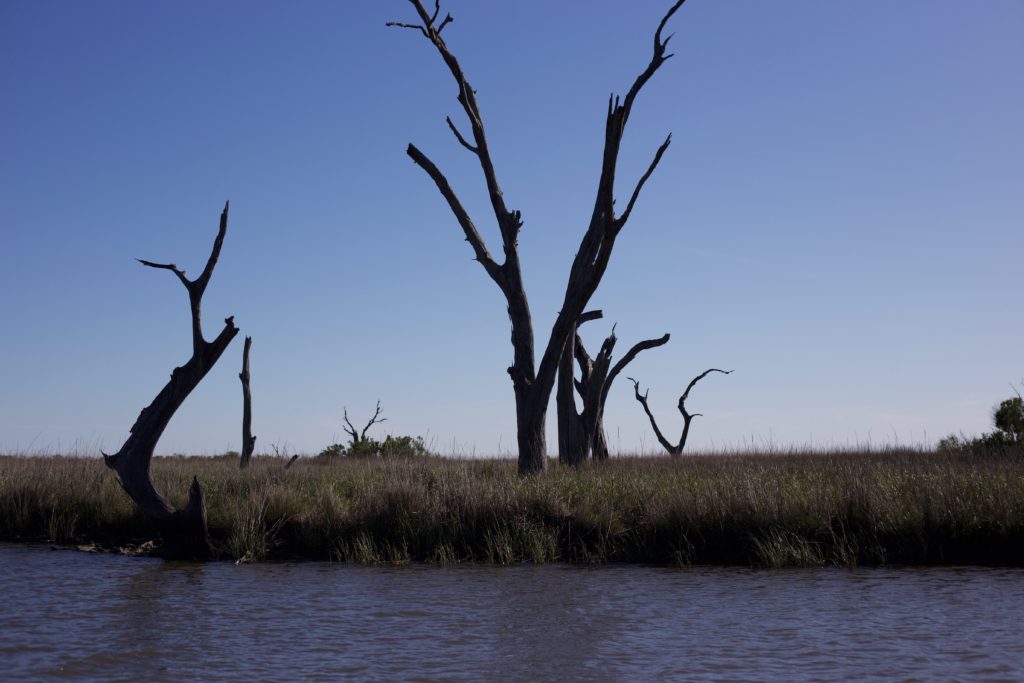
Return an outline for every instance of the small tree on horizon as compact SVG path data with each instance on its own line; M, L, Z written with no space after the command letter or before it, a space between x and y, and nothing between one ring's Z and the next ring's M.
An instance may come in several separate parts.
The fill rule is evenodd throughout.
M1010 436L1013 441L1024 442L1024 399L1019 395L1013 398L1002 401L993 414L993 420L995 427Z

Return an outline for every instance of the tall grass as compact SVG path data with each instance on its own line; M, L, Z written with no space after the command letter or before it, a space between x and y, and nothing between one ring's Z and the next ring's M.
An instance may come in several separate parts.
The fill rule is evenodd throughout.
M588 563L729 564L772 567L877 564L1024 564L1024 451L934 453L897 449L871 452L723 454L678 459L623 457L571 471L553 462L542 475L520 479L511 460L385 459L301 459L286 472L279 458L254 458L249 469L240 472L234 459L194 457L154 458L154 482L175 504L182 505L192 476L197 474L208 496L210 533L222 557L245 561L303 558L365 563L562 562ZM110 548L150 539L152 531L100 460L74 457L0 457L0 539L99 544Z

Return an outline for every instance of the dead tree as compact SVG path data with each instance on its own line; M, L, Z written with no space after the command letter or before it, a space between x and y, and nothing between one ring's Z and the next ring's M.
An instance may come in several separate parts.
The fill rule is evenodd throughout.
M157 443L175 412L213 366L238 332L231 317L227 318L223 329L211 343L204 339L201 326L201 301L218 259L227 228L228 208L226 203L220 219L219 230L205 268L195 280L188 280L184 271L171 264L161 264L138 259L144 266L172 271L187 289L190 303L192 328L192 356L185 364L173 370L169 381L148 407L143 409L132 428L130 435L118 452L112 455L103 454L105 464L116 472L123 488L143 514L151 520L164 541L163 552L166 557L204 559L212 554L207 527L206 507L202 489L197 479L193 478L186 506L178 511L155 489L150 476L150 464Z
M649 407L647 399L647 390L642 396L639 390L639 382L632 378L628 378L634 385L636 400L641 403L650 421L652 427L658 440L672 457L678 457L683 451L687 440L692 418L703 415L690 413L686 410L685 402L694 386L702 379L712 372L716 372L724 374L729 374L734 372L711 368L692 379L679 399L678 408L684 419L684 424L682 434L678 444L674 445L669 442L661 432Z
M596 357L592 359L587 352L577 330L566 343L559 369L556 397L559 433L559 455L562 462L571 466L580 466L590 455L596 460L606 460L609 454L603 424L604 407L612 384L621 371L642 351L666 344L671 336L667 333L658 339L644 340L635 344L615 365L611 365L612 352L617 341L614 325L611 334L604 340ZM602 318L602 311L592 311L582 314L577 322L577 327L587 321ZM582 404L582 411L577 411L574 392L579 394ZM580 379L574 379L574 362L579 365Z
M584 350L581 355L576 352L576 345L583 346L577 331L579 326L589 321L603 318L602 310L591 310L580 315L564 347L559 364L556 387L556 415L558 431L558 453L560 463L576 466L586 458L587 439L584 433L583 417L577 409L575 396L578 390L581 396L585 398L585 391L582 387L588 378L592 363L587 363L583 360ZM578 357L580 361L581 379L578 384L575 380L575 364Z
M369 428L376 424L386 421L388 418L379 418L382 411L379 399L378 399L375 412L361 431L357 430L350 421L347 415L347 408L344 409L344 419L345 425L343 428L350 436L350 440L349 453L353 455L366 454L360 452L360 447L364 444L368 442L366 435Z
M239 375L242 386L243 398L242 439L242 448L239 466L243 469L247 468L254 450L256 438L252 433L251 428L252 417L251 410L250 376L249 367L249 357L252 340L250 336L246 336L244 340L242 370Z
M575 325L605 273L616 238L625 225L641 191L671 142L670 134L658 148L651 163L634 188L621 215L615 212L615 177L620 146L634 102L642 88L671 54L665 54L670 37L662 39L662 29L686 0L677 0L662 18L654 34L652 59L637 77L624 97L610 96L607 110L601 170L592 215L571 267L564 298L538 366L535 362L532 318L523 283L518 250L518 236L523 223L520 211L508 208L497 178L476 93L466 77L460 64L442 37L443 30L454 20L449 13L440 21L440 0L436 0L431 14L420 0L410 0L421 23L388 22L390 26L416 29L434 46L453 77L458 89L457 99L470 124L471 136L467 139L449 116L447 123L458 143L478 159L487 187L489 198L501 237L504 259L500 263L492 256L470 216L443 173L424 153L410 143L406 154L429 175L448 204L480 264L505 296L512 329L513 362L507 371L512 381L516 405L519 474L541 472L546 458L545 421L547 408L566 341L573 335Z

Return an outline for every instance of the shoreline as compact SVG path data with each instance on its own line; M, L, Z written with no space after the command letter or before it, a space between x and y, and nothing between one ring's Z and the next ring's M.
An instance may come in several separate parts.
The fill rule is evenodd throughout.
M207 490L210 533L219 559L240 562L314 560L362 564L537 564L767 567L942 566L1024 566L1024 448L940 453L901 449L867 452L700 455L673 459L658 457L620 457L572 471L553 462L543 474L519 479L513 460L458 460L441 458L333 459L302 458L286 471L283 458L259 456L246 471L238 471L236 457L158 457L153 460L153 481L174 503L183 497L194 474ZM142 545L156 536L119 487L115 475L97 458L0 456L0 541L19 543L37 541L68 548L91 545L103 552L133 546L149 557L157 548Z

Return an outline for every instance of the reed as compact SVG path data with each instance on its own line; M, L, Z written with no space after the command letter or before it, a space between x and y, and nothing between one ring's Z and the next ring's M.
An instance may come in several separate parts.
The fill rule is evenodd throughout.
M541 475L519 478L514 460L421 458L355 459L301 459L285 471L282 458L256 457L247 470L239 471L236 460L222 457L161 457L153 460L153 476L158 488L181 505L193 474L199 477L207 494L210 531L222 558L245 561L299 558L368 564L417 562L506 564L522 562L721 564L771 567L898 564L999 564L1024 566L1024 448L945 453L893 448L864 452L777 452L700 455L673 460L660 457L619 457L573 471L552 462ZM101 461L89 457L0 457L0 539L118 547L143 543L153 533Z

